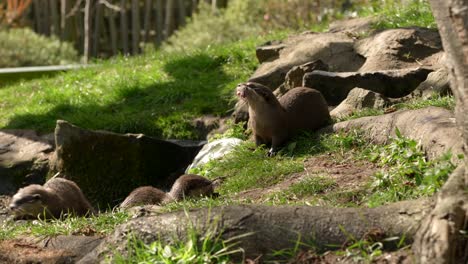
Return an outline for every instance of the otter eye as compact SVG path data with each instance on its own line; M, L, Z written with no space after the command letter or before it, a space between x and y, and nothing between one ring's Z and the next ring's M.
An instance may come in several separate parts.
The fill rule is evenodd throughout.
M41 198L39 194L34 194L32 197L31 202L36 201L41 199L39 198Z

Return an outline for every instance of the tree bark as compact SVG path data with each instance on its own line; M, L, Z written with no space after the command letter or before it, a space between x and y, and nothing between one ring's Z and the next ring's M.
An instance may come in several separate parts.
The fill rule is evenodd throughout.
M84 22L84 45L83 43L84 49L84 62L87 64L90 56L91 40L91 12L91 0L87 0L85 1Z
M123 53L124 55L128 55L129 51L128 40L129 35L128 34L128 30L127 13L127 9L126 0L120 0L120 9L121 7L120 16L120 30L122 47Z
M468 170L460 166L450 177L439 193L433 210L424 220L415 238L413 249L420 263L468 263L468 245L466 232L468 228L468 194L467 190L468 182ZM451 88L455 96L456 103L455 116L463 134L465 163L467 163L468 153L468 117L466 113L468 101L468 0L430 0L432 8L441 36L446 58L446 64L449 74Z
M174 1L172 0L168 0L166 3L166 5L165 10L166 8L165 24L164 39L167 39L171 35L174 28L174 5Z
M139 53L140 32L140 21L139 8L139 4L140 4L138 0L132 0L132 54L134 55Z

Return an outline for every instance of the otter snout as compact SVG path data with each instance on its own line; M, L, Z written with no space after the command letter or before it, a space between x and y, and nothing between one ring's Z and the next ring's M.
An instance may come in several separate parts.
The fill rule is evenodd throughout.
M14 211L19 207L15 204L11 203L8 205L8 209L11 211Z
M239 98L240 96L240 98L245 100L247 96L247 92L248 86L245 84L239 84L236 89L236 93Z

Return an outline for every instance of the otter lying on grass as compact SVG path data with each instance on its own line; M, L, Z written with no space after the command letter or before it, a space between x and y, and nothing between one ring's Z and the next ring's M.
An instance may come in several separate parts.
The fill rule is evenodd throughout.
M9 205L10 210L16 219L27 219L40 218L44 219L59 218L66 214L71 214L79 216L84 216L88 214L94 213L94 209L84 195L81 190L75 182L62 178L52 178L43 185L32 184L18 190L18 192L13 196Z

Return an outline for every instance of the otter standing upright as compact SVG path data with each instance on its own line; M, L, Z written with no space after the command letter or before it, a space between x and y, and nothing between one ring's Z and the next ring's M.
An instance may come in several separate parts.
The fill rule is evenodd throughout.
M329 123L331 118L329 113L327 104L321 93L315 89L304 87L293 88L286 93L278 100L269 88L258 83L250 82L238 84L236 91L238 96L242 99L246 100L249 106L249 127L252 129L256 145L264 144L272 147L269 151L269 155L276 153L283 144L292 136L300 130L304 130L313 131Z

